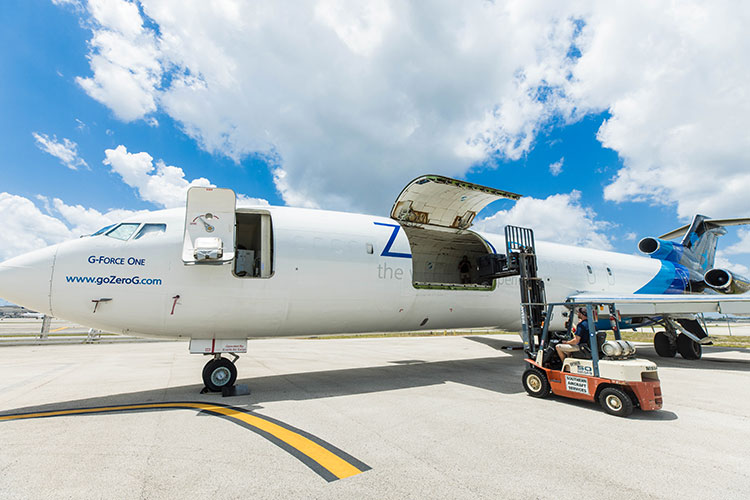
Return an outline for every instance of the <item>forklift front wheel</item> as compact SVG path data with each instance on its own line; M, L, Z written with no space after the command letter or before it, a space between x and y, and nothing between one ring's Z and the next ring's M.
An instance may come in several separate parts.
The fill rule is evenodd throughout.
M617 416L626 417L630 415L633 411L634 406L630 397L626 392L614 387L606 387L601 392L599 396L599 403L607 413Z
M550 385L544 372L534 367L526 370L523 374L522 382L527 393L533 397L540 398L546 398L550 393Z

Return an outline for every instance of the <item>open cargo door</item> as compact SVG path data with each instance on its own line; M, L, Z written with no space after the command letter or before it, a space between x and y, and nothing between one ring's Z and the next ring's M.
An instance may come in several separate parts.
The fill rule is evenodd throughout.
M495 200L503 198L515 200L521 199L521 195L513 193L436 175L426 175L415 179L405 187L394 204L391 214L392 218L406 225L423 225L438 226L460 230L469 228L477 214L487 205Z
M235 210L236 198L234 190L219 188L191 187L188 191L187 198L185 229L182 258L185 264L222 264L229 263L233 260L235 252Z

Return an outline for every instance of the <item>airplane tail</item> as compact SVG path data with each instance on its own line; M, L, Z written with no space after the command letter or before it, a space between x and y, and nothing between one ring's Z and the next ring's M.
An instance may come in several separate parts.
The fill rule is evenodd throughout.
M688 254L693 262L697 264L698 270L704 272L714 267L718 238L726 233L724 227L729 226L750 224L750 218L715 219L711 219L703 215L695 215L691 223L676 229L659 237L660 240L667 240L678 237L683 236L681 244L684 253Z
M699 271L704 272L713 268L714 264L718 240L720 236L727 234L722 225L712 223L708 217L701 215L695 215L681 243L685 249L692 251L694 257L698 264Z

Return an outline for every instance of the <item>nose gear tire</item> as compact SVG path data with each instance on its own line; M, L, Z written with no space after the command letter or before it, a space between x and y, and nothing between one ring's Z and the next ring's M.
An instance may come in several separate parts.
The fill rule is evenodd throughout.
M202 373L203 382L208 389L215 392L221 392L223 387L231 387L235 383L237 375L237 370L235 365L229 359L223 358L211 359L205 366Z

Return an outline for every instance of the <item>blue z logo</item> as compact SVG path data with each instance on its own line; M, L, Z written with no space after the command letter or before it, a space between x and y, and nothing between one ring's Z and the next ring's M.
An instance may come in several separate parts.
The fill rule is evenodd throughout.
M393 228L391 235L383 250L383 252L379 255L387 257L412 258L412 254L392 252L390 250L397 236L400 229L400 226L396 224L389 224L374 222L375 225L384 226Z

